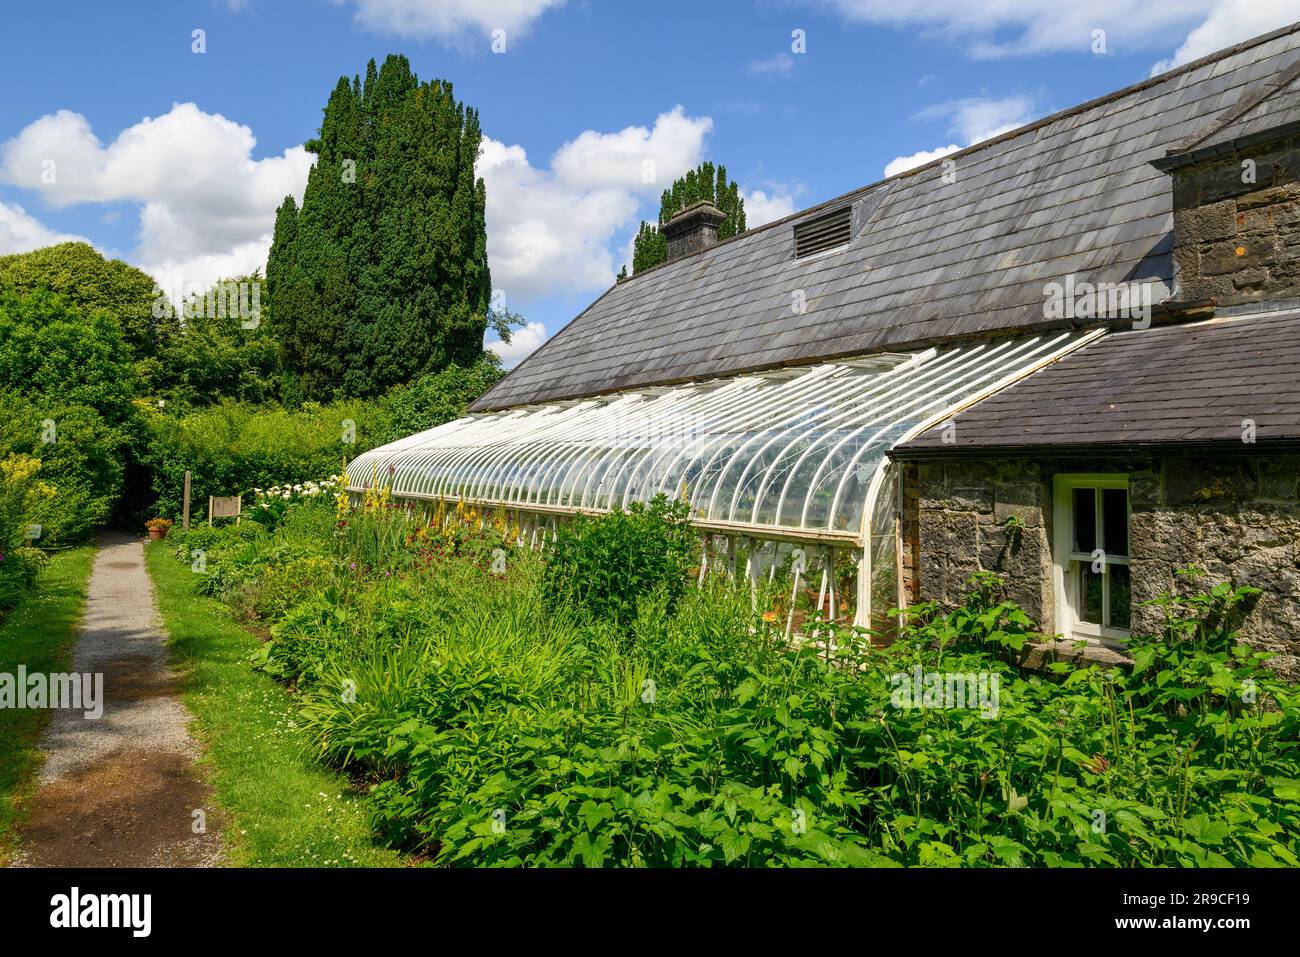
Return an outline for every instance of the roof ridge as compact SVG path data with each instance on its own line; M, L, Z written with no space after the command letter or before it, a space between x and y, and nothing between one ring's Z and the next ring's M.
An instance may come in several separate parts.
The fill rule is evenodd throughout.
M670 265L687 261L722 246L794 221L878 188L940 165L943 161L969 155L999 143L1013 139L1059 120L1146 89L1285 35L1300 31L1300 20L1211 53L1175 68L1122 88L1053 113L988 139L973 144L920 165L837 195L812 206L746 231L684 257L657 265L640 273L635 273L621 282L626 283Z
M1038 141L1025 134L1103 106L1111 110L1128 110L1128 100L1144 89L1170 87L1154 95L1176 97L1177 81L1193 72L1281 38L1300 33L1300 21L1234 44L1165 72L1041 118L1030 123L922 165L851 190L718 243L705 250L660 265L610 285L585 308L567 322L540 347L514 367L505 377L471 405L473 411L517 405L522 394L536 394L540 387L528 385L531 369L547 370L546 356L553 355L570 330L604 314L618 314L624 302L638 314L660 308L655 304L677 280L692 285L697 271L717 262L724 249L735 250L740 242L879 193L881 200L870 213L869 220L878 221L896 206L900 183L923 175L947 160L979 155L992 157L992 162L1005 151L993 152L990 147L1023 137L1029 149ZM1292 55L1300 51L1300 44L1288 40L1284 49L1268 56L1256 55L1227 71L1235 76L1242 66L1280 61L1287 64L1287 70L1273 69L1269 76L1276 82L1277 75L1289 73ZM1246 82L1233 83L1232 89L1241 91L1229 110L1248 109L1276 91ZM588 394L595 384L578 375L569 387L575 395ZM637 378L634 368L641 363L620 357L626 373L616 379ZM757 240L754 249L772 248L780 236L768 241ZM1197 88L1216 73L1207 73L1186 86ZM591 328L597 332L604 323L602 319ZM1208 101L1200 108L1208 114ZM657 274L659 281L644 278ZM525 382L518 390L512 384ZM748 255L742 247L739 255Z

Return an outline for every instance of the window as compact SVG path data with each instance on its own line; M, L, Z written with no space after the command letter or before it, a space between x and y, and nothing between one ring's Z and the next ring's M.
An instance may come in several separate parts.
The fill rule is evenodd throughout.
M1119 475L1064 475L1056 478L1055 499L1055 580L1057 614L1056 630L1068 639L1081 639L1100 644L1122 644L1130 636L1129 501L1127 476Z
M850 243L851 235L852 206L845 206L831 213L796 225L794 229L796 258L800 258Z

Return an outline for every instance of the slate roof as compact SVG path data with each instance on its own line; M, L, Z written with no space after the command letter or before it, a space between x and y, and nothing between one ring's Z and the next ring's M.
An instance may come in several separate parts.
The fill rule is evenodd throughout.
M1188 162L1194 162L1209 154L1234 149L1255 140L1271 139L1283 131L1292 135L1300 124L1300 60L1261 83L1240 98L1235 105L1226 109L1186 140L1171 146L1167 157L1154 162L1155 167L1167 170Z
M1170 296L1172 215L1170 180L1149 163L1300 61L1299 23L951 155L956 182L944 182L942 160L885 180L617 284L477 401L473 412L885 350L899 350L976 336L1027 331L1056 324L1043 318L1043 286L1073 272L1082 281L1150 281L1155 303ZM792 225L845 204L855 205L855 238L847 247L794 259ZM1300 119L1300 103L1288 97L1273 120ZM798 314L791 305L797 290L806 295L807 309Z
M1261 445L1300 440L1300 312L1232 318L1108 334L955 416L951 443L944 444L941 429L933 429L893 449L890 456L903 459L942 454L951 455L1047 450L1052 453L1109 446L1227 444L1237 448L1256 449ZM1243 421L1255 422L1255 446L1243 443Z

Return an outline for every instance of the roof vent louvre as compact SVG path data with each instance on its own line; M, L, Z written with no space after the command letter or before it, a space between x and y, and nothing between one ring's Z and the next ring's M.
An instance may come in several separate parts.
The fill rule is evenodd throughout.
M851 238L852 207L847 205L832 212L808 221L795 225L794 230L796 258L800 258L840 246L848 244Z

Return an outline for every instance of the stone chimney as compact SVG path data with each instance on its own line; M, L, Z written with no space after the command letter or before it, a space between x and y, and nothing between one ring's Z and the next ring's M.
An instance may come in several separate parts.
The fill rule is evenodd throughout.
M1231 121L1169 151L1152 164L1171 176L1173 189L1175 290L1173 300L1187 304L1212 300L1219 307L1300 297L1300 122L1260 129L1247 110Z
M672 261L695 253L715 245L718 241L719 228L726 218L724 213L706 199L688 206L659 228L667 243L667 261Z

